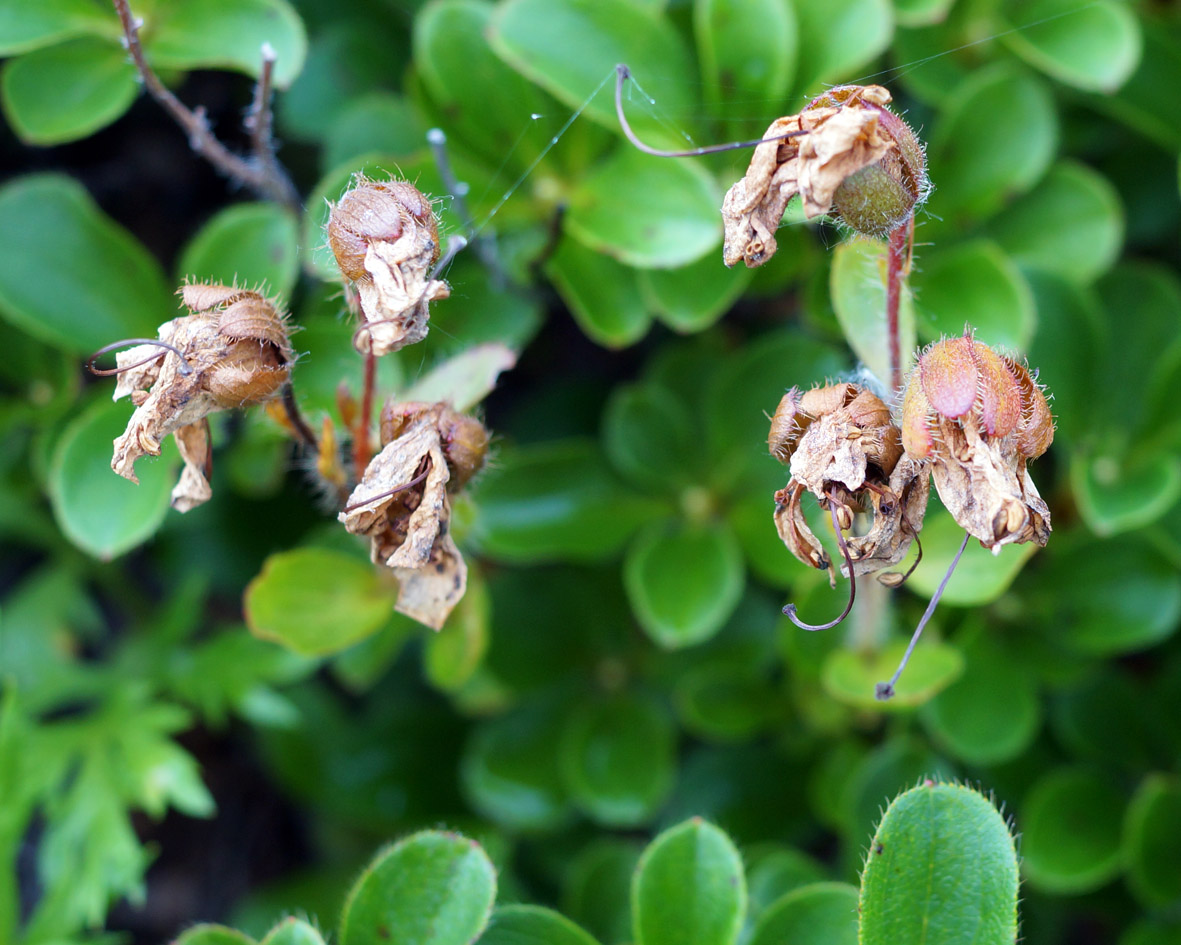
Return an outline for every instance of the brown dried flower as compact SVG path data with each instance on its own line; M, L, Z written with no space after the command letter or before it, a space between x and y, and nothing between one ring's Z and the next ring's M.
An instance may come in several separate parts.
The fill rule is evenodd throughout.
M401 587L396 609L437 631L466 590L466 566L450 533L450 497L483 465L489 435L477 420L456 413L444 404L407 403L387 405L381 414L382 450L372 459L339 518L349 532L370 537L372 561L390 568Z
M160 325L157 343L138 345L116 355L119 374L113 399L129 396L136 408L123 435L114 441L112 470L135 483L134 462L142 454L159 455L161 439L173 433L186 466L172 495L172 505L182 513L210 499L211 456L207 416L212 412L262 403L276 396L288 380L294 357L288 341L285 320L274 304L257 291L215 284L189 284L178 291L190 313Z
M996 554L1004 544L1032 541L1044 547L1051 531L1050 514L1026 469L1027 462L1045 452L1053 438L1053 421L1044 394L1025 366L1000 355L968 334L938 342L922 353L909 379L902 407L902 441L908 455L919 461L930 461L939 496L958 524Z
M745 176L732 186L724 198L722 210L725 232L723 255L727 267L743 260L750 269L765 263L777 250L775 234L790 199L799 193L808 219L829 213L860 233L883 238L909 218L930 192L922 146L908 125L886 107L892 96L881 86L839 86L812 101L800 114L775 119L763 138L780 138L757 145Z
M449 297L447 284L430 278L431 268L439 256L438 224L430 201L412 185L403 181L377 182L358 175L353 187L331 209L326 234L342 274L356 286L364 323L355 340L359 351L379 356L424 339L428 329L428 302Z
M841 539L856 574L871 573L900 562L922 525L929 492L928 478L921 466L903 454L898 428L891 421L889 410L877 396L853 383L839 383L801 393L794 388L785 394L772 420L768 445L772 454L791 469L789 484L776 493L775 522L781 538L800 562L828 571L835 586L833 564L806 522L800 505L803 492L812 492L842 530L852 528L855 512L873 513L873 523L867 534Z

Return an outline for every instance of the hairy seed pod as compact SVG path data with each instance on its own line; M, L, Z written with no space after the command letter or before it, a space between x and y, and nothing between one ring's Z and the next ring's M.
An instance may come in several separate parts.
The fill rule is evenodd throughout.
M350 190L332 207L327 227L327 237L341 271L346 278L355 281L366 277L365 258L370 244L375 241L393 242L399 239L408 225L423 226L436 247L432 263L438 258L438 236L437 221L429 200L410 183L402 181L379 182L360 178L354 188Z
M489 433L478 420L448 409L443 412L440 422L445 454L451 471L451 481L447 484L450 491L458 491L483 467L489 444Z

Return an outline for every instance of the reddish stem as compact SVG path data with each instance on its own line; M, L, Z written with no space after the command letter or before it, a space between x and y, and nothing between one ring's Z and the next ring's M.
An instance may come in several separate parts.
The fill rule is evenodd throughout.
M895 394L902 389L901 353L899 325L899 310L901 295L901 281L906 272L909 254L908 249L913 230L913 216L891 231L889 236L886 309L891 391Z
M365 356L364 380L361 403L354 435L354 448L353 452L355 477L359 482L362 477L372 454L370 439L371 417L373 407L377 359L371 349Z

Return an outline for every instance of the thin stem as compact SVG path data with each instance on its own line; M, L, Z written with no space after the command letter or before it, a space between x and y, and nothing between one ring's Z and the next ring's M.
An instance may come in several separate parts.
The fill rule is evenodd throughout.
M777 141L807 134L806 130L799 130L765 138L701 147L688 150L663 150L654 148L642 142L634 132L626 118L623 107L622 89L625 80L631 77L630 71L627 65L621 63L616 66L615 105L617 116L624 134L632 145L642 152L655 156L672 158L691 157L755 147L764 143Z
M294 396L292 384L288 383L284 387L282 393L282 402L288 420L302 442L313 452L319 452L319 444L315 434L302 416Z
M290 180L276 161L252 163L231 152L213 134L202 112L189 109L167 88L147 63L139 38L143 20L132 15L128 0L112 0L121 22L125 45L148 92L173 118L187 134L192 148L224 174L262 196L284 205L296 212L300 210L298 194ZM265 123L269 140L269 116Z
M817 631L830 629L840 624L850 614L856 595L856 584L853 561L851 557L837 518L837 503L830 495L830 512L839 547L848 567L850 587L850 594L846 606L840 615L830 622L819 625L811 625L804 622L797 616L797 611L795 603L790 603L784 607L783 612L796 626L809 631Z
M447 267L461 251L469 245L469 240L461 235L451 237L448 241L447 248L435 265L428 276L428 281L435 279L441 271Z
M353 452L354 470L354 478L359 481L362 477L372 455L370 440L371 435L370 428L375 386L377 359L371 349L365 356L364 376L361 403L356 426L353 432L354 446Z
M444 187L453 199L453 206L465 230L467 239L457 252L471 241L475 242L474 248L482 263L487 267L493 278L493 285L497 288L503 287L506 277L493 241L488 237L475 241L476 226L465 199L469 189L466 183L460 182L455 175L448 156L446 135L441 128L431 128L426 135L434 161Z
M152 362L160 358L162 354L155 354L143 360L130 365L121 366L111 369L99 369L94 366L94 362L102 355L123 347L142 345L153 345L170 351L176 355L179 360L178 372L183 375L189 375L192 370L188 364L183 353L175 346L157 339L139 338L132 338L118 341L104 346L93 353L86 361L86 369L91 373L97 376L108 376L117 375Z
M348 513L382 499L390 497L415 486L424 481L429 472L430 464L428 460L424 464L425 468L410 481L387 491L368 497L353 504L344 507L342 511Z
M889 237L887 279L886 310L891 392L895 394L902 389L901 353L899 323L899 311L901 295L901 281L906 268L908 243L913 230L913 215L908 220L891 231Z
M875 698L880 701L885 701L893 697L895 693L894 687L909 660L914 649L926 625L929 621L970 539L970 535L966 533L962 543L924 613L915 631L896 671L887 683L878 683L875 689Z

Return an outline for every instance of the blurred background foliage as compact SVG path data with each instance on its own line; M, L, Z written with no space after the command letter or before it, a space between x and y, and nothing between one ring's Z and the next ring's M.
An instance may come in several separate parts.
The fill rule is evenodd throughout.
M1181 250L1181 14L1154 0L335 0L136 0L148 61L237 148L261 41L277 49L277 136L306 205L301 219L224 184L140 89L111 9L98 0L0 1L3 184L0 208L0 940L7 942L162 941L196 918L232 922L258 936L287 911L312 916L330 932L347 883L383 841L446 823L480 839L500 870L498 901L556 905L606 945L630 940L628 880L647 837L694 814L720 825L743 853L751 895L745 937L764 909L804 883L853 882L883 804L923 776L959 778L994 792L1020 832L1023 941L1157 945L1181 942L1181 421ZM624 106L646 141L673 147L752 137L834 81L884 83L926 142L934 193L919 217L907 323L920 344L974 324L981 340L1026 355L1054 396L1057 439L1032 472L1055 517L1048 548L969 549L891 705L872 701L959 542L959 529L932 503L919 570L901 591L868 585L842 628L806 635L779 615L788 599L810 620L840 609L839 593L791 558L774 533L771 498L787 474L765 451L766 417L785 391L866 366L881 373L881 247L788 213L776 258L756 273L721 266L720 194L744 171L747 152L677 162L640 155L622 140L611 102L613 66L624 60L636 78ZM110 443L129 415L80 365L98 345L148 333L178 312L170 290L186 277L266 283L294 313L297 399L318 427L343 379L358 393L361 373L321 225L355 171L402 175L436 198L446 233L478 238L448 269L452 298L435 306L428 341L382 361L381 394L396 394L479 342L502 341L521 356L480 409L496 436L493 460L458 509L455 528L473 569L467 598L438 636L391 613L392 593L333 518L308 467L261 412L220 419L213 501L184 518L166 507L180 460L167 449L134 487L109 472ZM427 128L442 127L465 200L447 192L426 143Z

